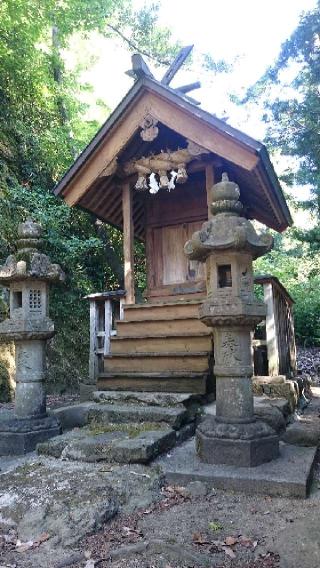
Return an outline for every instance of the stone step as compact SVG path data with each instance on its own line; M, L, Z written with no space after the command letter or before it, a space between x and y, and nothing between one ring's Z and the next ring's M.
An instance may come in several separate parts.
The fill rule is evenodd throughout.
M133 321L119 320L116 322L117 334L119 337L126 336L148 335L159 334L169 336L175 335L187 332L196 334L199 332L210 334L210 329L201 322L198 318L182 317L177 317L171 320L163 319L151 320L145 319L141 319Z
M69 432L44 443L38 444L37 449L38 454L66 460L89 462L105 461L109 463L148 463L159 455L172 449L175 445L184 441L194 434L194 424L188 424L179 431L170 428L156 429L147 429L153 425L145 424L141 429L141 424L130 424L132 431L122 428L120 423L113 430L94 434L90 429L85 429Z
M132 353L126 353L112 354L104 357L104 371L109 373L114 372L152 372L156 370L158 372L178 371L199 372L207 372L209 367L209 359L208 352L203 352L199 352L179 353L180 352Z
M199 306L202 301L191 301L187 302L175 302L146 304L124 305L124 318L126 321L149 320L157 320L161 319L164 320L175 319L178 317L189 317L198 319L199 315Z
M151 393L135 391L93 391L93 401L100 403L123 404L128 404L132 403L142 405L168 407L174 407L176 406L181 407L181 403L186 406L199 402L200 397L196 396L191 393L171 393L153 392Z
M184 424L194 419L194 410L187 410L183 405L172 407L143 406L135 404L97 404L96 407L90 407L87 417L88 424L102 425L132 423L158 423L169 426L174 429L178 429Z
M149 336L147 335L125 336L116 336L111 338L111 354L134 353L145 352L143 353L165 352L179 352L186 353L194 351L212 352L212 337L205 332L200 332L196 334L192 332L190 333L183 333L169 336L161 334Z

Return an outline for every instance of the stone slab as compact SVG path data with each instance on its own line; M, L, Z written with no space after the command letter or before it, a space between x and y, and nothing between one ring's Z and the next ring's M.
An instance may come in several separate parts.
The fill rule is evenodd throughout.
M179 429L184 423L188 422L194 418L194 414L187 411L183 405L176 407L171 407L142 406L130 404L125 405L117 404L96 404L96 408L90 409L88 413L88 423L93 422L99 424L124 423L154 422L167 424L174 429Z
M88 429L69 431L58 437L44 442L37 445L37 451L39 455L48 456L65 460L80 461L88 463L92 463L102 461L113 463L147 463L155 459L158 455L171 449L177 442L177 432L169 428L151 431L153 430L148 430L131 438L126 431L117 430L110 432L95 434L90 433Z
M298 447L280 443L280 454L278 458L272 461L253 468L206 464L200 461L195 451L195 441L193 439L176 448L168 455L157 459L156 463L161 467L169 484L186 485L192 481L201 481L215 488L243 492L249 494L258 494L275 496L307 498L309 487L311 482L313 465L316 453L316 448Z
M86 402L78 404L62 407L49 411L49 414L54 415L59 421L61 425L63 430L69 430L73 428L77 428L82 427L86 425L88 421L88 413L91 408L95 408L95 402Z
M119 404L138 403L151 406L166 406L173 407L177 405L186 404L191 401L201 398L191 393L175 393L153 392L123 391L93 391L93 401L100 403L114 403Z
M114 445L111 453L114 461L118 463L140 463L145 464L153 460L160 454L172 449L176 443L176 431L169 429L165 430L146 432L138 437L131 439L124 439L117 442Z
M317 416L317 420L313 420L308 417L300 419L300 421L296 421L289 426L286 431L282 436L283 441L288 444L292 444L297 446L314 447L318 447L320 443L320 422Z

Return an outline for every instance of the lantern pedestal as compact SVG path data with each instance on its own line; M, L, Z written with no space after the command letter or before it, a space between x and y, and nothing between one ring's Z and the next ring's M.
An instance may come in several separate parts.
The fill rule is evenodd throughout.
M19 455L34 450L37 444L61 433L60 424L54 416L48 416L46 412L46 397L44 383L46 376L46 343L54 334L54 325L48 314L48 282L53 281L63 281L64 274L58 265L50 263L50 259L38 250L41 246L41 227L30 220L19 225L18 252L8 258L5 264L0 267L0 283L10 288L10 318L0 323L0 341L15 341L16 383L15 407L13 412L2 417L0 421L0 455Z
M53 416L45 416L42 418L32 418L20 419L13 416L9 420L0 420L0 455L22 455L34 450L37 444L57 435L61 434L61 427L57 419Z
M199 309L200 320L208 326L213 328L214 340L214 372L216 379L216 418L209 417L198 427L196 435L196 449L201 460L207 463L251 467L270 461L279 456L279 439L271 427L263 422L256 420L254 415L252 385L253 366L251 340L252 331L265 315L265 305L254 296L252 260L268 252L272 246L272 237L268 234L258 235L249 220L244 217L243 205L239 199L240 191L236 183L229 181L228 176L223 174L222 181L213 186L211 211L214 216L185 244L185 252L190 259L206 262L207 270L207 299Z

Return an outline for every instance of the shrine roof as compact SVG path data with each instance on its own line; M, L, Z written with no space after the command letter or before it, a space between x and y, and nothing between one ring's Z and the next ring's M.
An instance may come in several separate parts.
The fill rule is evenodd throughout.
M144 156L146 151L155 153L160 144L165 144L170 139L175 139L176 145L181 148L182 141L190 141L201 146L215 159L221 159L222 168L228 171L229 177L238 183L243 194L245 204L250 212L249 216L280 232L286 229L293 222L278 179L271 162L266 148L263 144L192 103L190 98L159 82L151 76L143 75L135 83L92 140L75 161L54 189L55 194L63 197L69 205L78 205L94 213L97 217L118 227L122 227L121 194L118 190L124 179L117 164L123 165L125 159ZM153 142L142 142L139 136L142 121L148 115L152 115L158 121L162 136Z

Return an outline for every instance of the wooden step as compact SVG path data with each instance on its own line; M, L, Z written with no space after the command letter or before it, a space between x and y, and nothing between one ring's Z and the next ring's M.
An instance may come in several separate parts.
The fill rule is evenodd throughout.
M133 391L154 392L189 392L195 394L206 394L207 373L174 372L160 373L156 372L142 373L122 373L124 372L112 373L104 372L99 374L97 384L97 389L102 390Z
M212 341L211 336L206 333L199 332L198 334L190 333L185 333L170 336L166 335L155 335L149 336L145 335L129 336L116 336L111 338L111 355L125 353L137 353L142 352L146 353L163 352L181 352L186 353L194 351L212 352Z
M109 355L104 358L104 370L107 372L154 372L152 371L162 372L175 371L204 372L208 371L209 359L207 352L191 352L187 354L182 354L178 352L148 353L126 353Z
M199 319L187 317L180 317L170 320L162 319L164 320L140 320L132 321L120 320L116 322L117 333L118 337L143 335L143 336L156 334L167 335L167 336L180 334L185 332L197 334L199 332L207 333L209 336L211 332L209 328L202 323Z
M191 302L171 303L139 304L124 306L124 318L126 321L149 320L163 320L174 319L182 317L194 318L199 319L199 309L200 301L189 301Z

